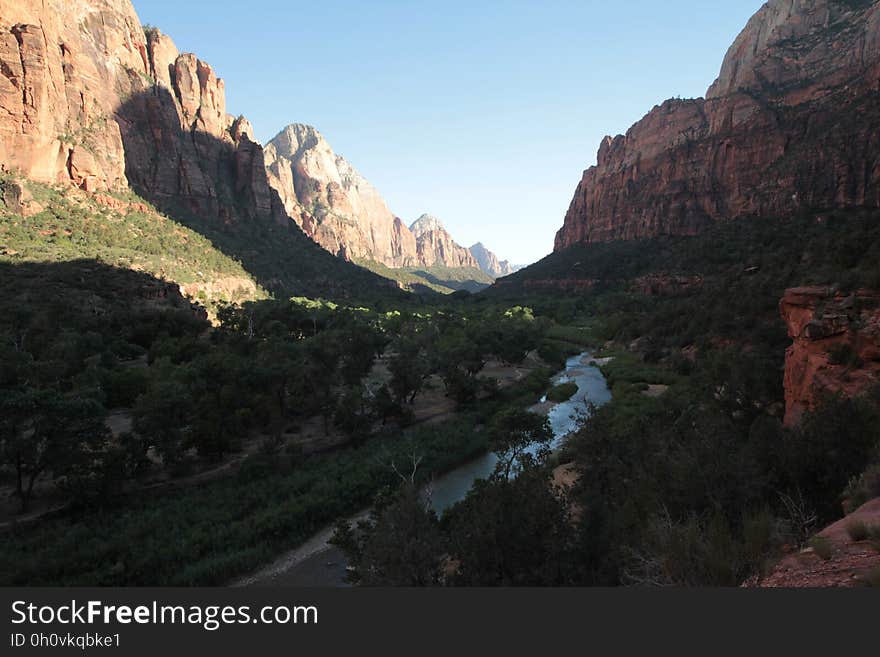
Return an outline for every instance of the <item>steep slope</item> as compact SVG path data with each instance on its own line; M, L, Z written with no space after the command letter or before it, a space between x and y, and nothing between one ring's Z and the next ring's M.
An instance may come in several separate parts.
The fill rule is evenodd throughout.
M335 154L323 136L314 127L298 124L288 126L267 144L265 152L269 179L289 214L297 219L304 232L332 254L354 259L368 258L391 267L403 267L417 264L417 252L415 240L401 220L392 214L379 192L342 157Z
M225 253L236 258L264 287L281 292L345 295L356 289L360 291L387 289L387 285L372 274L328 256L301 233L268 183L262 149L254 140L247 120L226 115L224 85L209 66L191 54L179 54L171 39L155 30L145 33L129 0L0 0L0 162L4 169L16 171L38 182L76 186L87 192L133 190L162 210L203 234Z
M605 138L599 149L597 165L585 171L555 242L557 252L578 243L643 238L666 234L692 234L719 220L751 216L790 216L806 210L880 206L880 88L880 3L868 0L771 0L753 17L728 52L719 77L703 99L665 101L623 135Z
M500 261L494 252L491 251L479 241L468 249L477 262L480 269L489 275L494 278L500 278L511 274L519 269L512 265L508 260Z
M811 588L880 586L880 552L876 547L876 536L880 531L880 497L866 503L844 518L833 523L818 533L811 541L811 547L785 557L764 576L755 576L745 583L745 587L780 588ZM865 527L869 533L873 532L874 536L852 536L854 528L860 526Z
M445 228L440 220L428 214L423 214L409 227L416 240L419 264L429 267L437 265L455 268L479 268L477 262L470 252L456 243Z
M131 194L109 193L90 194L71 187L54 187L30 181L18 180L7 174L0 178L0 262L9 267L37 264L76 262L87 259L121 269L129 269L150 274L158 280L167 280L167 289L196 300L210 308L223 301L237 303L269 296L240 263L222 253L205 237L156 211L151 205Z

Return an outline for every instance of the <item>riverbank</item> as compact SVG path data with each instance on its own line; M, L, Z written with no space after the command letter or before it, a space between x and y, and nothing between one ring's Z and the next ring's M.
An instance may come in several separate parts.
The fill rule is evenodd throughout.
M345 586L346 563L344 554L329 542L337 525L330 525L260 570L232 582L231 586ZM568 358L565 369L551 377L551 384L574 382L578 389L567 401L559 403L542 402L529 408L535 412L536 407L549 418L554 434L554 446L556 450L568 435L577 428L579 420L589 404L599 406L609 401L611 396L597 362L588 351ZM440 475L426 484L426 494L431 505L437 513L441 513L465 497L477 479L488 477L497 462L497 456L487 451L475 459ZM353 525L365 518L369 513L369 508L345 520Z

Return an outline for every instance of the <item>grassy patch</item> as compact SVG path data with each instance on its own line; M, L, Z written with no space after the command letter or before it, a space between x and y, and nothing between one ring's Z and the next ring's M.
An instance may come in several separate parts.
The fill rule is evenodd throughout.
M64 189L31 182L26 184L43 210L32 216L25 217L0 209L0 261L16 264L27 263L68 262L87 258L118 268L147 272L157 277L183 285L203 286L202 301L211 305L221 302L237 302L267 298L267 294L239 262L223 253L209 240L198 233L160 213L148 203L132 194L122 200L134 204L129 208L113 209L100 205L91 197L71 189ZM225 286L211 286L218 280L227 281Z
M578 390L578 385L572 381L554 386L547 394L547 400L557 403L561 403L570 399Z

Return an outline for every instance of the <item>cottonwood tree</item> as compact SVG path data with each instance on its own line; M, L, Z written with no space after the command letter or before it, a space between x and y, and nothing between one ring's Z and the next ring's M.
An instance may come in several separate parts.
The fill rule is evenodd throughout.
M156 452L161 456L165 465L173 465L179 462L188 446L189 440L192 409L192 400L187 388L184 384L169 377L168 379L155 381L147 392L138 397L132 413L134 430L155 448Z
M0 409L3 419L0 423L0 450L3 462L12 467L16 474L16 493L20 500L22 513L29 509L36 481L43 475L50 474L56 479L64 478L74 466L83 467L83 460L100 451L107 439L103 408L94 400L75 397L66 397L55 391L26 389L15 391L5 391L0 398Z

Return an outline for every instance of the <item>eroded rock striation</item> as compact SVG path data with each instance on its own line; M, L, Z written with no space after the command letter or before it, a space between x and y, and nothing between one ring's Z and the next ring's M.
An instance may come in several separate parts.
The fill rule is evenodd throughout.
M815 409L827 396L838 394L853 396L866 391L880 380L880 292L865 290L845 294L826 287L802 287L787 290L780 303L780 311L794 344L786 351L784 383L786 406L785 423L789 426L797 424L805 412Z
M701 100L669 100L656 107L624 135L605 138L599 148L597 165L584 172L555 243L557 252L577 243L645 238L666 234L694 234L715 221L750 216L786 216L816 208L880 207L880 65L880 2L869 0L770 0L751 20L727 53L719 77Z

